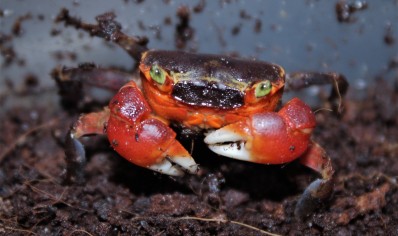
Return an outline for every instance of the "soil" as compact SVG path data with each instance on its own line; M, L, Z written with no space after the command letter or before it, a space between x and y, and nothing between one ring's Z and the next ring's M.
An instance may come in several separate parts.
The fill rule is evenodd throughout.
M335 235L359 234L364 235L396 235L398 231L398 195L396 179L398 168L397 156L398 152L397 128L398 122L398 76L393 87L379 78L377 86L371 86L364 100L345 99L345 114L340 118L329 112L316 112L318 125L313 138L324 146L332 158L336 172L334 196L304 222L294 218L293 212L298 196L316 175L296 162L282 166L266 166L236 161L216 156L207 151L200 142L196 142L193 151L196 161L202 165L198 175L175 179L136 167L114 153L104 139L91 139L85 142L89 159L85 171L86 182L82 185L62 185L62 174L65 168L64 153L60 139L66 132L65 124L71 123L76 117L65 112L57 115L46 112L46 107L22 108L16 107L8 111L1 124L0 186L0 232L9 235L88 235L261 235L263 230L284 235L314 235L318 234Z
M320 143L332 158L335 171L335 186L333 196L304 221L294 217L294 208L301 193L318 175L296 162L285 165L268 166L243 162L220 157L208 151L202 142L196 140L193 147L193 156L201 168L197 175L180 178L171 178L133 165L113 152L105 139L100 137L91 137L84 141L88 158L85 170L85 182L81 185L63 183L66 164L64 160L63 138L69 126L76 118L79 112L59 111L40 105L28 107L14 106L1 113L0 134L0 235L264 235L270 233L281 235L398 235L398 105L398 77L396 73L392 81L386 82L382 75L375 79L361 99L348 96L344 99L344 112L339 116L324 110L316 111L318 125L312 138ZM24 93L15 93L33 100L43 99L37 87L36 79L30 76L26 81ZM191 141L185 141L187 148L191 147Z

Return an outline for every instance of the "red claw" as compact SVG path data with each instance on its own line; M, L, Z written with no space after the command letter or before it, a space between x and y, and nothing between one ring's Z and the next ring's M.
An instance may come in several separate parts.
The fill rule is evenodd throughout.
M252 117L251 121L252 129L252 148L253 158L255 158L256 162L274 164L280 164L292 161L302 155L307 149L312 131L316 124L314 115L310 108L300 100L295 98L289 102L277 113L261 113Z
M110 115L107 126L107 136L113 148L122 156L134 164L171 175L182 175L184 170L195 173L197 169L197 165L189 154L179 142L175 138L177 134L163 122L155 117L139 89L136 87L135 83L131 82L122 88L116 96L109 103Z
M299 158L302 164L311 168L322 175L322 179L317 179L308 186L300 198L296 206L295 215L302 219L315 210L319 205L318 203L324 201L331 195L333 188L333 169L330 159L322 148L310 139L311 134L316 125L315 116L309 107L299 99L294 98L283 107L278 113L272 112L265 112L253 115L246 119L230 125L226 126L211 133L205 138L205 142L209 144L209 148L218 154L242 160L266 164L280 164L289 162Z
M294 98L283 107L278 113L272 112L266 112L255 114L244 120L224 127L210 134L206 137L205 142L209 144L210 149L219 154L230 157L248 161L266 164L280 164L292 161L302 155L307 149L310 139L311 133L316 124L315 118L313 113L309 107L299 99Z

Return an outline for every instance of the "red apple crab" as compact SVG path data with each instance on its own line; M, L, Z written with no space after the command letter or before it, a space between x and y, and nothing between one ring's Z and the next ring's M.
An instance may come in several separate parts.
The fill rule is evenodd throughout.
M304 165L318 172L322 177L309 185L299 200L295 212L300 218L311 212L318 202L330 196L333 186L332 180L333 172L331 161L323 148L311 139L311 134L316 125L314 114L306 104L297 98L290 100L279 111L275 111L281 99L285 85L295 88L305 87L314 84L332 83L334 87L331 98L345 93L348 85L343 76L333 73L299 73L286 76L282 67L270 63L246 60L223 56L172 51L150 50L146 49L146 41L127 36L120 31L120 25L114 21L112 14L105 14L97 18L99 25L86 24L70 16L65 9L58 17L58 20L85 30L92 34L114 41L125 49L128 53L139 61L139 70L142 86L133 81L123 84L129 75L109 70L92 67L56 70L54 76L60 87L72 81L86 82L99 87L120 88L106 107L102 111L81 115L72 127L66 138L66 157L81 163L85 160L84 149L78 138L94 134L105 134L114 150L129 161L137 165L165 174L179 176L187 172L195 175L199 167L189 153L176 138L176 134L169 124L177 124L184 129L196 132L206 131L204 141L212 151L220 155L246 161L264 164L283 164L298 159Z

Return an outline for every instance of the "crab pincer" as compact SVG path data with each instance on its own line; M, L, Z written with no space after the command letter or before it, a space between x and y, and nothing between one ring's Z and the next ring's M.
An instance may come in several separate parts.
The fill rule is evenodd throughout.
M278 112L265 112L251 115L247 118L214 131L208 134L204 140L212 151L220 155L241 160L246 161L264 164L282 164L287 163L299 158L302 164L311 168L318 172L322 175L322 179L318 179L308 186L304 193L301 197L296 207L295 214L300 218L304 218L308 213L312 212L318 203L330 196L332 189L332 179L333 171L330 160L325 151L317 144L310 139L312 131L316 125L315 116L309 107L303 102L297 98L293 98Z
M130 82L121 88L118 94L109 103L110 117L108 121L106 130L108 138L113 148L122 156L131 162L139 166L145 167L162 173L175 176L182 175L186 172L192 173L196 173L197 169L197 165L194 160L187 151L176 139L176 134L164 121L152 114L151 109L134 82Z
M274 112L265 112L251 115L247 118L235 123L228 125L209 134L204 140L212 151L224 156L247 161L265 164L280 164L290 162L300 156L307 149L311 133L316 124L314 115L308 106L296 98L286 104L278 113Z
M110 102L108 107L101 111L82 115L75 123L67 136L66 145L66 156L71 160L75 160L74 168L85 161L85 155L83 147L79 140L80 137L95 134L106 134L113 149L126 159L135 164L165 174L173 176L180 176L187 172L193 174L197 172L198 167L194 160L184 147L175 139L176 134L168 125L165 121L153 115L152 111L134 82L130 82L123 86L120 90L113 98ZM79 173L82 171L74 170L67 171L72 178L76 178L75 172ZM77 182L70 178L69 182Z

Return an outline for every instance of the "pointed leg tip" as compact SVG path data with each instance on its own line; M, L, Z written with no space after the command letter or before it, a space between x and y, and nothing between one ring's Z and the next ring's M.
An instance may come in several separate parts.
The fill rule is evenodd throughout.
M71 135L71 132L68 132L65 141L65 158L66 166L65 170L63 174L65 184L82 184L85 182L84 173L84 168L86 164L86 157L84 147L82 143Z
M327 180L317 179L310 184L306 189L298 201L295 210L295 216L299 219L303 220L307 217L312 213L316 211L316 209L320 207L322 203L328 199L331 196L333 188L333 183L332 179Z

